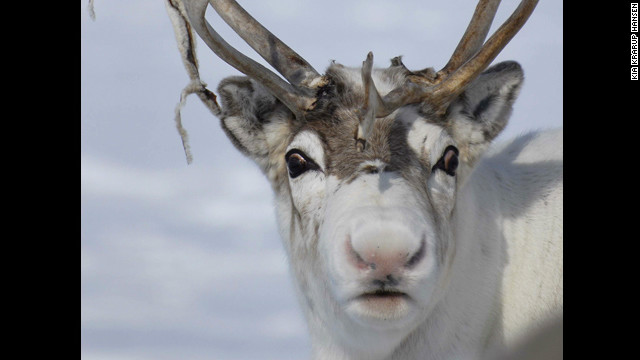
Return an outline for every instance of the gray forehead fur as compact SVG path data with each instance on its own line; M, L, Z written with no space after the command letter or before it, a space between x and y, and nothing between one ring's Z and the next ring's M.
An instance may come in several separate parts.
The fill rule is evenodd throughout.
M470 164L483 152L487 145L505 126L522 81L522 70L516 62L505 62L488 69L470 84L442 117L436 116L429 108L428 102L403 106L387 117L377 119L368 138L364 151L359 151L356 136L364 101L361 68L351 68L333 63L326 71L327 84L318 90L316 107L305 114L305 119L297 122L290 111L258 83L245 77L234 77L223 80L218 89L223 107L222 124L229 137L240 150L257 161L264 171L286 177L284 153L280 153L300 131L309 130L318 135L324 148L327 175L349 180L363 171L362 164L366 162L386 164L379 171L397 171L407 179L418 173L422 181L429 176L431 166L425 160L425 149L419 150L420 156L407 144L409 129L415 121L425 121L440 127L444 136L455 139L461 152L461 159ZM402 85L413 72L406 69L400 60L395 60L389 68L372 70L372 78L381 96ZM439 154L428 157L433 161ZM280 183L270 176L272 182ZM267 125L271 135L267 136Z
M363 151L358 151L356 144L356 134L359 123L360 110L365 100L360 68L352 68L334 63L327 70L325 75L329 80L329 84L324 90L315 109L307 114L306 121L298 131L311 130L318 134L325 147L327 173L336 176L340 179L348 179L356 176L362 163L367 161L380 160L387 165L383 171L397 171L408 177L420 170L420 161L410 149L407 140L408 128L405 123L395 120L397 112L384 118L378 118ZM381 96L403 84L409 72L403 65L373 70L372 77Z

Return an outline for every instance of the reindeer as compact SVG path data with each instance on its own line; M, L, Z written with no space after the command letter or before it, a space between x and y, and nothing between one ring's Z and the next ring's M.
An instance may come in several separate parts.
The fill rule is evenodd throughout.
M181 101L194 92L220 121L223 130L238 150L255 161L268 179L275 194L279 230L290 264L295 289L311 334L313 359L480 359L494 349L506 348L550 318L562 315L562 231L563 183L562 130L529 133L500 146L490 148L491 141L505 128L524 79L520 64L510 61L488 66L528 19L538 1L524 0L506 21L485 43L499 1L480 0L464 35L447 64L441 69L408 70L397 56L388 68L373 68L373 56L370 52L359 69L332 63L323 75L266 29L233 0L165 0L191 83L182 91ZM215 54L247 76L226 77L218 87L219 100L199 78L193 29ZM217 34L204 17L208 5L277 71L281 77L234 49ZM181 127L179 104L175 118L190 162L186 132Z

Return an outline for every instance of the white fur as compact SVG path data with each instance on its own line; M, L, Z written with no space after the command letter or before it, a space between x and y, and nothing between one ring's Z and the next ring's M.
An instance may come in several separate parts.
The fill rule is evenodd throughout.
M479 163L462 188L458 189L450 176L438 172L429 181L430 202L416 194L406 181L393 173L366 174L347 185L321 172L309 172L290 180L292 199L303 216L312 217L320 225L318 243L308 243L314 237L310 232L295 234L291 242L286 241L304 310L310 326L314 359L444 359L477 358L488 349L510 344L552 315L562 311L562 189L561 174L537 174L541 178L553 179L560 176L560 181L550 188L544 198L555 203L554 212L542 211L535 198L530 202L522 197L537 189L536 179L526 179L526 165L535 166L548 161L562 161L562 130L538 134L528 141L522 137L491 152ZM404 249L414 252L422 235L427 234L427 255L417 268L411 270L401 288L415 300L387 314L376 316L367 307L348 300L364 291L363 274L349 264L348 255L344 250L345 233L362 241L379 241L385 252ZM431 163L436 162L438 155L452 140L436 126L420 123L409 133L409 143ZM310 155L324 168L324 160L319 140L309 131L298 135L287 149L298 147ZM283 199L278 206L281 229L290 229L290 206ZM438 233L433 219L448 219L452 225ZM437 241L448 242L448 247L437 252ZM511 187L505 188L496 178L497 173ZM515 158L508 153L514 148L522 147ZM308 252L316 252L320 257L312 260ZM387 184L383 193L379 185L383 182ZM305 243L305 252L296 242ZM436 256L446 260L439 264ZM358 238L358 232L369 234ZM354 247L365 246L354 242ZM531 190L522 192L522 186ZM452 237L446 238L449 229Z

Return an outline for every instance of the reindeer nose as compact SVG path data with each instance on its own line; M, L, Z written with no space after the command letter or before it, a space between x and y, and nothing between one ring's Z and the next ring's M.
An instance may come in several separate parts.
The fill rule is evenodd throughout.
M425 236L409 229L399 224L391 224L377 223L370 225L364 226L354 230L347 236L347 247L348 255L351 264L361 270L369 273L375 279L383 284L396 285L399 273L405 270L413 268L425 258Z

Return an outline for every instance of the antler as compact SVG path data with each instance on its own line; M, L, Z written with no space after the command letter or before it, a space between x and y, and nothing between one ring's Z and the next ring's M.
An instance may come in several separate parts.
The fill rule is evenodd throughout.
M270 64L290 82L295 86L311 87L314 80L320 76L318 72L306 61L290 48L265 28L249 14L234 0L218 0L216 1L210 1L211 5L227 24L255 50Z
M190 24L211 50L220 58L241 72L257 81L264 86L293 112L299 119L304 112L313 108L316 102L315 89L324 84L323 77L316 71L302 58L249 15L235 0L181 0L185 12ZM255 50L272 66L290 82L285 81L274 73L255 61L239 52L225 41L210 25L205 18L206 7L210 3L223 20L228 24ZM172 0L176 3L180 0Z
M440 114L444 113L448 104L465 89L467 85L486 69L499 53L520 29L528 19L539 0L523 0L513 13L493 35L482 45L491 25L500 0L480 0L477 6L472 19L457 47L446 66L436 74L435 78L429 78L419 73L410 76L407 82L402 86L388 93L379 104L377 116L384 117L403 105L426 101Z
M378 108L382 100L376 88L372 78L373 60L373 56L372 52L369 52L362 66L361 73L365 95L364 98L364 103L361 109L360 120L360 124L358 128L357 139L367 139L373 127L377 114Z
M186 88L176 111L176 120L189 160L188 145L186 141L186 133L182 128L178 109L184 102L184 97L190 93L197 93L214 113L220 112L214 96L199 79L191 31L192 27L215 54L230 65L260 83L293 112L298 119L304 118L304 114L315 107L318 89L326 84L326 78L318 73L311 65L249 15L235 0L166 0L178 36L184 44L181 49L192 83ZM484 42L498 7L500 0L480 0L465 33L445 67L437 73L430 71L419 71L409 75L406 82L383 97L378 94L371 78L373 57L371 52L363 64L362 73L366 99L362 111L362 120L358 132L358 138L366 138L376 117L385 117L403 105L427 101L438 114L443 114L449 104L474 79L486 68L526 22L539 0L522 0L516 10L488 40ZM274 73L229 45L210 25L205 19L205 14L209 3L227 24L287 80L286 81Z

